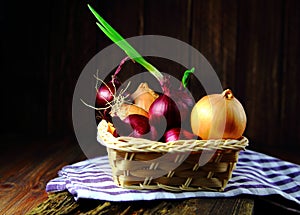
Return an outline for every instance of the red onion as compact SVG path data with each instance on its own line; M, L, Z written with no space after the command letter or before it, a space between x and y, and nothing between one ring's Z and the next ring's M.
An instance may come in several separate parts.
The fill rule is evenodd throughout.
M114 96L116 92L116 91L121 85L121 83L115 78L114 77L111 81L106 84L104 83L97 89L95 106L97 107L95 108L99 108L99 110L95 110L99 113L95 115L99 115L100 119L97 119L97 124L98 122L98 121L104 119L107 121L111 122L111 118L110 113L109 115L111 109L109 103L110 101L111 103L114 99Z
M136 114L131 114L133 115L129 115L126 119L125 117L124 122L131 125L131 126L135 133L136 132L141 135L148 133L150 131L150 127L149 120L148 118L142 115Z
M128 59L128 57L125 57L120 63L113 76L112 75L112 80L107 83L98 78L98 72L96 77L95 78L97 79L97 85L99 80L100 81L102 82L101 86L97 89L96 98L96 105L95 103L96 108L101 109L100 111L99 109L100 118L109 121L111 121L110 111L111 109L111 105L110 103L115 99L116 93L116 92L121 85L121 83L117 78L118 73L120 72L123 65Z
M173 128L164 133L164 141L166 142L175 141L181 139L183 140L194 139L196 136L192 133L184 129L177 128Z
M163 130L169 129L173 127L180 127L181 122L180 113L175 103L171 98L166 95L160 95L152 104L149 109L150 123L152 125L156 127L156 129L160 129L158 130L165 129Z
M158 133L155 127L154 126L150 126L150 131L148 133L144 134L143 135L138 133L138 132L134 130L129 136L138 138L142 138L152 140L157 140L158 137Z
M98 89L97 91L96 98L96 107L101 108L103 108L107 106L107 103L113 101L116 91L121 85L121 84L115 77L114 79L106 84L103 83Z
M130 114L132 115L128 115L124 120L122 120L118 117L113 117L113 122L114 126L116 129L117 133L121 136L140 136L146 134L150 131L150 127L149 120L148 118L142 115L136 114Z

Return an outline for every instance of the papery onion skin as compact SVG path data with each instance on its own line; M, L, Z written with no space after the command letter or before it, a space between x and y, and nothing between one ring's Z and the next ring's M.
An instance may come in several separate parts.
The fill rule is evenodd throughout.
M153 102L149 109L149 114L150 124L155 126L158 129L169 129L173 127L180 127L181 122L180 113L177 107L175 102L169 97L166 95L162 94Z
M164 137L164 142L176 141L180 139L183 140L187 140L196 138L196 136L192 133L187 131L187 130L179 128L172 128L165 132Z
M199 100L195 105L192 110L191 115L191 125L193 133L200 137L202 139L239 139L243 134L245 130L247 120L245 111L242 105L232 94L231 90L227 89L221 94L216 94L208 95Z
M111 122L108 122L108 132L110 132L114 137L118 137L118 136L117 132L115 128Z
M123 120L130 115L136 114L141 115L145 117L149 118L149 116L148 112L141 108L133 104L126 104L124 103L119 106L117 106L115 110L114 107L112 111L111 110L111 114L112 116L116 115L119 116L121 120Z
M132 99L134 100L134 104L142 108L148 112L151 105L158 97L159 95L149 88L148 84L146 82L142 82L138 87L135 92L131 94Z

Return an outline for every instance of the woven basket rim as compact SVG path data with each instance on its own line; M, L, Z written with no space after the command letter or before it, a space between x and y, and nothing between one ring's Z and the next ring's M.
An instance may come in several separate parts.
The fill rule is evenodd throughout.
M185 140L180 140L168 142L167 143L140 138L130 137L126 136L114 137L108 130L108 124L106 120L101 120L97 127L97 141L101 144L109 148L110 148L126 152L157 152L161 153L172 152L195 152L205 150L243 150L247 147L249 142L247 138L243 136L239 139L233 139L199 140L195 139Z

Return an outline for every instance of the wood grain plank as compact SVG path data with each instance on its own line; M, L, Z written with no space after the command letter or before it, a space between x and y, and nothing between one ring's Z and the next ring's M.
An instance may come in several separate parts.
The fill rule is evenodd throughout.
M45 141L41 140L28 143L25 145L16 144L17 148L12 148L8 151L6 151L10 156L11 160L8 160L5 156L1 156L0 163L1 167L5 166L8 168L0 168L0 214L24 214L38 204L47 199L47 194L45 190L46 183L51 179L57 176L57 172L65 165L85 159L85 157L74 139L64 139L66 140L54 141ZM12 144L9 140L7 144Z
M48 200L34 209L28 214L49 214L53 213L70 214L107 214L111 215L118 214L123 214L134 215L138 214L143 215L149 215L156 214L160 215L167 214L182 215L191 214L204 214L202 215L211 214L252 214L253 212L254 200L243 197L237 198L201 198L191 199L169 200L138 201L130 202L110 202L91 200L80 200L76 202L70 198L70 194L64 191L63 193L51 194Z
M144 0L134 0L129 3L121 0L112 1L106 2L99 1L97 5L98 10L106 21L119 33L126 39L132 37L138 36L143 34L144 22ZM122 83L125 83L127 79L139 73L143 70L140 65L131 61L129 61L124 64L121 71L118 76ZM98 42L103 46L103 44L110 45L114 43L108 39L98 28L97 34L99 34ZM136 79L135 83L131 83L129 91L135 90L137 86L136 82L140 79ZM108 59L99 59L99 65L105 65L107 60ZM138 50L138 47L134 47L134 48ZM121 88L125 88L124 84ZM124 58L126 55L124 52ZM116 70L114 70L110 73L112 73ZM118 60L121 61L122 59ZM101 49L98 50L101 51Z
M220 76L222 67L222 52L221 48L222 32L222 1L216 0L208 1L204 1L193 1L193 11L192 32L192 36L191 40L192 46L199 50L210 63L214 69L216 73Z
M48 134L67 134L73 131L71 114L73 93L77 79L85 65L93 56L97 50L97 38L95 22L91 20L91 15L85 2L64 0L59 2L53 1L51 5L51 17L49 25L51 29L49 45L50 47L49 56L49 84L48 107Z
M236 67L237 49L238 27L238 0L231 0L229 1L222 1L222 23L221 34L222 34L220 43L221 43L222 68L220 72L220 78L222 82L223 89L231 88L233 92L237 92L236 81L236 72L237 74Z
M160 35L172 37L183 41L188 42L189 38L189 24L190 26L189 1L172 0L160 1L155 0L153 1L145 1L144 8L145 6L144 19L144 34L156 35Z
M210 64L213 70L212 72L216 73L219 78L221 83L222 65L222 51L221 47L222 27L222 1L201 1L192 1L192 25L190 43L196 49L204 56ZM204 91L204 87L200 84L199 80L191 79L191 85L193 93L195 95L195 100L197 101L208 93ZM195 65L201 69L209 69L205 67L201 67L203 61L196 56L190 56L192 61ZM198 72L205 72L201 75L208 71L195 71Z
M189 43L190 32L191 14L191 1L170 0L162 1L145 1L144 6L145 10L144 15L144 34L149 35L167 36L168 37L177 39L184 42ZM173 63L170 59L150 58L149 61L154 65L162 72L167 73L179 80L181 80L183 74L186 68L176 62ZM179 45L172 48L172 53L176 53L177 56L184 59L188 57L189 53L183 53ZM151 50L151 44L145 44L145 47Z
M273 134L278 134L279 130L278 123L279 113L278 86L278 82L280 78L280 60L282 21L281 23L282 7L281 1L267 2L263 1L242 1L239 6L239 11L238 24L239 30L238 39L237 62L236 84L237 88L237 94L245 108L248 116L247 128L245 133L251 138L252 146L255 147L261 144L275 144L278 137Z
M300 19L299 14L300 6L299 1L292 1L285 1L284 9L284 31L283 46L284 48L282 57L283 59L283 68L281 80L279 87L281 93L279 98L277 98L281 100L281 117L280 122L281 140L280 144L284 147L290 147L292 150L296 148L299 152L300 140L300 117L298 113L298 108L300 104L299 84L300 80L299 68L300 48L300 44L299 40L300 36Z
M36 18L45 16L45 20L47 20L48 11L37 10L31 9L35 6L33 2L6 2L1 5L1 16L0 14L1 23L0 52L1 64L0 68L1 72L0 96L2 99L0 110L1 123L0 130L0 135L15 135L13 134L32 136L38 135L40 136L45 135L45 131L47 126L46 118L47 96L47 72L44 67L47 59L47 50L48 52L47 42L49 38L47 25L43 25L43 19ZM45 2L44 6L48 7L48 2Z

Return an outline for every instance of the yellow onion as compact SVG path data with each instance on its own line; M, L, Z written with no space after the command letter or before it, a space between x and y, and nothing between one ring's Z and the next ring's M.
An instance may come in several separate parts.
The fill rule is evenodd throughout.
M234 97L231 90L227 89L221 94L216 94L208 95L199 100L195 105L192 110L191 115L191 126L193 133L203 139L236 139L240 138L243 134L246 127L246 115L243 107L239 101Z
M135 105L142 108L148 112L151 105L158 97L159 95L155 93L152 89L151 90L146 82L143 83L141 83L137 89L131 96L133 98L134 102Z

